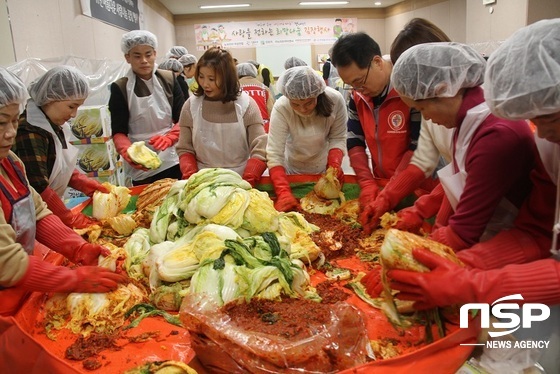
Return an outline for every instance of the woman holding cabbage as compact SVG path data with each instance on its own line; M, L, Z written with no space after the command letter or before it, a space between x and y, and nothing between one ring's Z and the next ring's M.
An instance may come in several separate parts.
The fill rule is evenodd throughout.
M67 121L76 116L78 107L83 104L89 93L87 78L78 70L69 66L59 66L48 71L30 85L28 90L31 97L27 103L26 110L22 116L13 149L26 166L31 186L38 192L47 204L49 209L61 219L68 227L83 228L92 224L96 221L81 213L73 214L65 205L61 199L68 186L80 191L91 197L95 191L110 192L97 181L86 176L75 169L78 152L77 148L67 142L70 132Z
M342 183L343 173L341 165L346 146L347 122L347 111L343 96L337 91L327 86L321 76L308 66L298 66L286 70L279 78L277 86L283 96L276 101L271 114L267 152L267 162L277 198L275 208L280 211L287 211L299 208L299 201L293 196L286 174L320 174L330 167L337 169L337 177Z
M106 269L95 266L81 266L75 269L50 264L33 255L36 241L56 251L77 265L97 265L99 256L109 254L108 250L102 246L88 243L71 229L65 226L57 216L52 214L38 193L29 184L22 161L10 149L15 140L20 110L26 96L25 87L19 78L4 69L0 68L0 300L0 315L10 315L15 312L29 291L50 292L107 292L116 288L125 278Z

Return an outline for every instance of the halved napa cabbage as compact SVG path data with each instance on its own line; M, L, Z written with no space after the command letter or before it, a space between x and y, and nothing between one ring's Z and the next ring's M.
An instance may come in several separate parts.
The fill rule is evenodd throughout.
M259 191L255 189L248 190L250 197L249 204L244 214L242 228L250 232L252 235L267 232L275 232L278 228L278 221L279 213L275 209L272 201L266 192Z
M127 149L127 153L134 162L139 164L149 169L156 169L161 166L162 162L157 153L153 151L146 146L144 141L138 141L131 144L131 146Z
M110 193L103 193L99 191L95 191L93 195L93 210L92 214L95 219L105 219L117 216L121 211L125 209L129 202L131 197L130 195L131 191L127 187L121 186L116 186L107 182L106 182L101 185L109 189Z

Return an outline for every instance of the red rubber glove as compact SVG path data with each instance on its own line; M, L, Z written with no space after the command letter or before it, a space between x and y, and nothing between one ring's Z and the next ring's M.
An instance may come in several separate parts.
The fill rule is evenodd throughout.
M88 227L93 224L97 223L97 221L80 213L74 215L65 205L55 191L48 187L41 193L42 200L44 200L48 207L55 215L59 217L62 222L67 226L71 228L84 228Z
M448 224L448 226L442 227L432 231L429 237L431 239L446 245L453 249L456 252L463 249L469 248L471 245L467 244Z
M60 219L54 215L48 215L37 222L36 236L36 240L53 250L63 255L75 264L92 265L97 265L99 255L106 256L110 254L109 250L99 245L89 243L71 229L64 225Z
M119 283L123 283L127 281L127 276L115 273L108 269L95 266L88 266L71 269L61 266L56 266L42 260L35 256L29 256L29 262L27 270L24 276L15 286L29 291L50 292L72 292L101 293L113 291L117 288Z
M359 200L361 211L358 219L360 223L366 231L371 227L366 227L369 221L368 216L364 214L364 210L367 205L376 198L379 192L379 189L370 169L368 158L364 147L357 146L350 149L348 153L350 159L350 163L356 175L360 189Z
M428 267L431 271L426 273L398 270L392 270L388 272L388 276L391 280L391 288L401 292L396 296L400 299L415 301L414 307L419 310L442 306L475 302L491 304L499 298L508 295L520 293L524 299L524 303L531 302L536 302L548 304L560 304L560 262L553 259L541 260L530 263L518 265L509 265L501 269L484 271L462 267L450 261L427 250L418 250L413 250L414 258Z
M121 133L117 133L113 135L113 141L117 150L120 155L132 168L140 170L149 170L141 165L133 161L128 154L127 150L132 144L129 138L125 134Z
M424 220L433 217L439 210L445 197L445 193L441 184L438 184L431 192L418 198L413 206L403 209L397 213L399 219L394 227L397 229L406 231L417 232L422 227Z
M412 164L408 164L407 168L393 177L379 194L375 200L373 200L365 206L363 214L364 218L368 223L367 228L372 230L379 225L381 216L392 209L405 197L414 191L422 182L425 178L424 172L419 168ZM366 230L367 233L371 233L371 231Z
M149 140L149 144L153 146L155 150L163 151L170 147L178 141L179 137L180 127L179 129L179 124L175 124L167 134L163 135L155 135Z
M272 180L274 189L276 194L276 200L274 205L276 210L286 212L294 210L300 210L301 208L298 200L293 196L285 171L284 167L280 166L276 166L270 169L270 176Z
M190 176L198 171L198 166L196 158L194 154L187 152L179 156L180 165L180 169L182 173L182 179L188 179Z
M379 298L383 290L382 278L381 274L382 270L382 266L376 266L368 272L361 280L361 282L364 286L368 294L373 298Z
M457 257L466 264L471 267L482 269L490 269L501 268L510 264L519 264L531 262L540 259L548 257L551 253L547 249L551 247L549 243L539 243L531 234L515 228L508 230L503 230L489 240L484 242L478 243L467 250L462 250L457 253Z
M264 161L254 158L249 158L242 177L245 180L250 183L253 188L258 184L262 175L266 169L268 165Z
M92 197L95 191L99 191L103 193L108 193L111 191L96 180L92 178L90 178L76 170L74 170L72 174L71 178L69 182L69 186L86 194L87 196Z
M327 170L330 166L338 171L336 176L341 185L344 183L344 172L341 167L344 153L341 149L335 148L329 149L327 160Z

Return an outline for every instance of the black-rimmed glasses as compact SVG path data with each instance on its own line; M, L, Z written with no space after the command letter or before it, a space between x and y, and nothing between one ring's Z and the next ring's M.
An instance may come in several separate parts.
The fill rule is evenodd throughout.
M352 84L344 84L343 89L348 90L353 89L358 91L362 91L363 90L368 78L372 62L373 62L373 58L368 66L368 68L366 74L364 78L359 84L359 86Z

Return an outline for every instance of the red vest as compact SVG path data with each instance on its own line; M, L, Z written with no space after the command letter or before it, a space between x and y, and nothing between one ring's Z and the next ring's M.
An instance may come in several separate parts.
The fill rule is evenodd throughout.
M12 214L12 207L14 203L28 196L30 192L22 168L13 161L9 156L0 161L0 166L4 169L10 180L14 184L15 191L2 175L0 175L0 202L4 215L5 219L8 224L11 222Z
M372 98L363 95L356 91L353 92L353 98L355 102L358 114L365 136L365 140L372 157L373 169L375 177L387 178L391 178L399 165L405 152L409 150L410 140L410 109L400 98L395 90L391 89L384 101L378 109L378 123L376 123L374 116L374 107Z
M269 98L269 92L264 85L247 84L241 86L242 90L247 93L250 97L254 99L258 106L262 117L265 122L268 122L270 118L267 107L267 102Z

